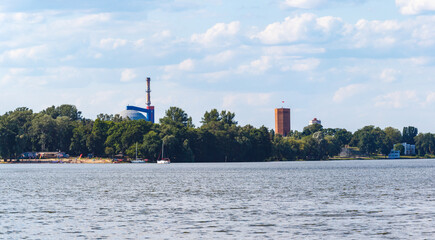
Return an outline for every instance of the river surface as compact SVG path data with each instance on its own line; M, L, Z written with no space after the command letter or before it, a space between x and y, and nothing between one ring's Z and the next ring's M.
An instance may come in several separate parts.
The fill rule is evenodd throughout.
M205 164L193 163L164 165L150 164L0 164L0 239L399 239L435 239L435 160L385 160L369 161L360 161L237 163L217 163Z

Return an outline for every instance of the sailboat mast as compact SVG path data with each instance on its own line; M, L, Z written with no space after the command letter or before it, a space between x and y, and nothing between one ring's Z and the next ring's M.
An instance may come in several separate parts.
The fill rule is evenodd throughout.
M162 140L162 159L164 159L164 143Z

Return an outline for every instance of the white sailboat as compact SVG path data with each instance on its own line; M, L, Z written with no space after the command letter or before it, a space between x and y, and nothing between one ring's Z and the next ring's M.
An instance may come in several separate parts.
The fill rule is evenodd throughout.
M162 157L159 161L158 159L157 162L159 164L170 164L171 162L169 158L164 158L164 142L162 142Z
M132 160L131 163L145 163L147 162L141 159L138 159L137 156L137 142L136 144L136 156L135 160Z

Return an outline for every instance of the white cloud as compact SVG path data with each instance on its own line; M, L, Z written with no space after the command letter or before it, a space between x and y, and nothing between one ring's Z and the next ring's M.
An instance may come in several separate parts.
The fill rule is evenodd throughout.
M272 67L271 62L272 58L269 56L262 56L262 57L256 60L252 61L248 64L239 66L237 72L243 74L243 73L254 74L261 74L265 72Z
M227 50L214 55L210 55L206 56L204 60L207 62L213 62L211 63L221 64L227 62L235 56L234 51L230 50Z
M233 109L239 106L249 106L268 105L270 101L270 100L273 95L269 93L229 93L231 94L226 94L223 99L222 109Z
M333 4L337 5L338 4L342 6L344 4L352 4L364 2L364 0L286 0L283 2L283 6L293 8L310 9L322 7L327 6Z
M193 60L191 59L187 59L183 61L178 65L178 69L182 71L192 71L194 69L195 65Z
M294 71L308 71L316 69L320 63L320 60L318 59L302 59L300 60L295 60L291 68Z
M333 97L333 101L338 103L342 102L347 99L352 97L366 90L366 86L362 84L352 84L347 86L339 88L335 93Z
M428 11L435 11L435 1L431 0L396 0L396 4L400 9L401 14L412 15L419 14Z
M179 72L186 72L193 71L195 68L195 61L189 58L183 61L178 64L170 65L164 67L164 71L168 73L168 74L163 77L164 79L168 79L172 77L173 75L178 73Z
M25 48L21 48L9 50L0 55L0 62L2 62L8 60L18 61L27 60L32 60L39 59L45 56L48 52L48 47L45 45L39 45L41 46L36 46Z
M223 70L225 71L210 72L204 73L199 75L200 78L205 80L207 82L211 83L215 83L225 78L226 80L230 79L231 75L233 75L233 72L228 70Z
M319 42L327 40L332 35L338 36L342 33L345 27L343 21L339 18L329 16L318 18L313 14L306 13L292 17L286 17L284 22L276 22L268 25L264 30L253 37L253 38L257 38L264 43L269 44L291 43L293 42L302 41Z
M137 76L137 75L133 69L126 69L122 71L121 76L121 82L128 82L136 78Z
M118 39L108 38L104 38L106 39L101 39L99 43L100 48L107 49L116 49L120 47L124 46L127 44L127 40L123 39Z
M418 99L416 91L412 91L410 90L408 91L400 91L389 93L388 94L376 97L376 101L375 106L378 107L395 108L397 109L406 107L410 105L413 105L418 102Z
M110 20L111 20L111 14L107 13L101 13L97 14L90 14L82 16L81 17L70 20L69 19L66 23L70 24L64 26L84 27L89 27L89 26L102 23L107 22Z
M12 68L8 70L8 71L0 80L0 85L9 85L9 87L14 86L19 86L23 88L32 88L47 85L48 82L54 78L49 74L46 76L34 76L31 69L23 68Z
M423 17L417 17L416 19L409 30L410 34L417 43L418 44L423 47L430 46L434 45L435 41L435 30L433 27L435 23L435 16L425 16Z
M316 69L320 63L320 59L310 58L305 59L298 57L285 57L287 56L282 57L278 56L279 57L275 57L275 64L279 67L281 71L298 71L296 72L308 71Z
M426 57L415 57L413 58L409 58L404 60L405 63L410 63L414 65L424 65L428 64L431 60L430 58Z
M428 94L426 98L426 103L435 103L435 92L432 92Z
M289 7L296 8L309 9L318 7L327 2L327 0L285 0L284 5Z
M171 31L167 30L163 30L163 31L158 32L154 34L153 33L152 39L155 40L164 40L169 38L172 37Z
M394 69L388 68L383 70L380 75L380 79L384 82L388 83L392 83L392 82L396 81L397 77L395 76L401 72L399 71Z
M104 90L102 91L98 91L93 94L92 95L92 99L90 99L90 104L95 105L103 105L111 100L111 99L116 98L117 92L116 92L112 90Z
M273 44L304 43L299 45L303 46L312 43L319 43L324 45L317 48L324 49L331 43L334 48L343 49L363 48L372 47L378 49L389 49L401 46L401 50L408 50L412 51L415 47L423 48L435 45L435 16L419 16L415 18L401 21L397 20L383 20L385 21L360 19L354 24L350 24L345 22L340 18L329 16L318 17L310 13L306 13L285 18L283 22L275 22L268 25L263 30L251 35L251 39L258 39L265 44Z
M298 45L286 46L271 46L265 47L263 48L263 52L268 55L279 56L283 55L304 54L319 54L324 53L326 52L325 48L318 47L314 47L309 45L301 44L296 44Z
M10 22L28 24L34 24L42 22L45 19L44 14L40 13L32 13L18 12L16 13L0 13L0 22Z
M208 46L223 42L224 43L228 44L232 37L236 35L239 32L240 28L240 22L236 21L235 21L228 24L222 23L218 23L216 24L205 32L206 33L200 34L194 34L190 37L192 42L200 43L200 44Z
M349 39L351 44L356 47L359 48L371 46L382 48L387 47L391 47L402 37L400 33L404 30L402 25L398 22L393 20L379 21L370 21L362 19L355 24L354 29L353 39Z

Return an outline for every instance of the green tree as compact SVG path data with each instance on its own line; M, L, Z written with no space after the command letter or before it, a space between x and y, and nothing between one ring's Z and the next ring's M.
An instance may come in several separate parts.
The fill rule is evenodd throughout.
M415 137L416 152L417 150L418 155L423 156L424 156L427 154L435 154L435 138L434 134L428 133L423 134L422 132Z
M30 128L30 133L37 150L42 151L56 151L58 137L57 139L56 133L57 135L56 128L56 122L50 115L42 114L37 114L35 118L32 120L32 124Z
M32 149L31 138L29 134L29 130L33 117L33 113L30 109L22 107L23 108L18 108L14 111L9 112L2 116L0 116L0 156L7 158L16 157L21 153L25 151L29 151Z
M322 131L318 131L311 136L307 136L303 138L304 145L303 146L303 158L309 160L324 160L336 155L340 152L340 147L334 142L334 138L331 136L325 136Z
M238 122L234 120L235 118L235 113L232 113L228 111L223 110L222 112L221 110L220 117L222 122L223 120L223 123L231 126L232 125L237 125Z
M194 126L192 122L192 118L187 115L181 108L175 107L170 107L166 112L165 116L161 119L160 118L160 123L163 124L172 125L181 127L182 126L190 128L193 128Z
M212 109L210 112L206 111L201 121L202 124L204 125L208 124L212 122L217 122L221 121L221 117L217 109Z
M122 152L123 153L128 153L125 151L137 143L141 143L144 135L150 131L152 127L152 123L148 122L144 120L135 120L133 121L123 121L112 124L107 133L107 138L105 142L105 146L114 149L116 153ZM129 156L133 157L132 151L129 151Z
M109 130L115 123L111 121L103 120L99 118L97 118L93 124L91 134L88 135L86 144L90 152L97 156L102 156L106 154L105 147L105 143L107 139Z
M384 129L384 131L386 136L388 147L392 148L395 145L393 144L401 143L402 141L402 135L400 131L401 130L396 129L392 127L388 127Z
M83 154L85 155L89 153L89 150L87 146L87 140L92 131L92 126L93 122L91 120L87 119L83 119L79 121L76 121L76 125L73 130L73 135L71 141L70 150L72 155L76 155L77 156Z
M101 121L113 121L114 119L114 115L112 114L108 115L110 114L105 114L101 113L97 115L97 119Z
M67 104L63 104L63 105L57 107L53 106L49 107L41 112L43 114L49 115L50 116L54 119L55 119L60 116L64 116L68 117L73 121L82 119L81 112L77 110L76 106Z
M143 138L143 142L140 148L140 152L141 156L144 156L149 159L153 160L157 160L159 156L161 153L161 149L162 141L159 136L155 131L152 130L145 134Z
M75 127L74 123L69 117L65 116L60 116L55 119L55 127L56 137L55 150L63 151L67 152L68 151L71 144L71 140L73 136L73 131Z
M335 129L335 132L333 136L336 143L339 147L343 147L349 144L352 138L353 134L345 129Z
M412 126L408 126L410 127L404 127L403 129L402 138L403 142L405 142L409 144L415 144L415 140L413 139L417 136L418 132L418 129Z
M293 137L283 137L279 134L274 137L272 144L273 148L272 149L272 155L270 159L272 160L279 161L289 161L296 160L300 158L301 158L301 153L303 149L303 145L302 141Z
M385 132L380 129L379 127L375 127L371 125L372 126L366 126L359 130L354 133L350 144L359 148L361 152L370 155L372 155L377 153L388 154L391 148L389 150L386 143L386 139Z
M309 136L315 133L316 132L321 131L323 130L323 126L320 124L319 124L315 123L317 124L312 124L305 127L304 128L302 134L304 136Z
M405 154L404 152L405 148L401 143L398 143L394 145L394 150L396 151L400 151L400 154L401 156Z

